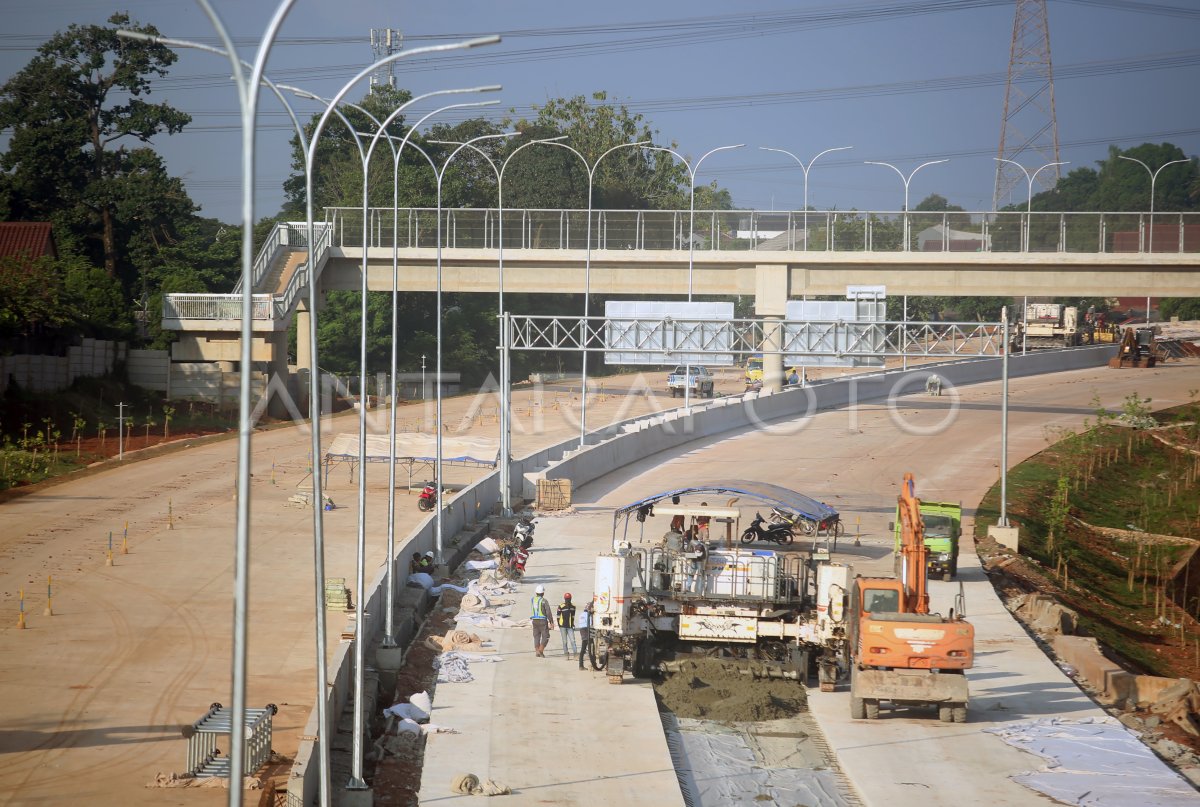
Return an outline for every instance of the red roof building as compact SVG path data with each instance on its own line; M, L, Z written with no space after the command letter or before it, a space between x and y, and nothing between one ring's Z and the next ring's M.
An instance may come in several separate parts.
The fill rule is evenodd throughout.
M0 222L0 258L22 256L32 259L48 256L52 258L58 258L52 231L52 225L48 222Z

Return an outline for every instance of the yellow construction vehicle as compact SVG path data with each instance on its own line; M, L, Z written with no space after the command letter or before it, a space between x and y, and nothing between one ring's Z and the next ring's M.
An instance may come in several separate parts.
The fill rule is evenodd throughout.
M1151 368L1156 365L1157 359L1155 348L1155 337L1161 330L1155 326L1135 328L1127 326L1122 337L1117 356L1109 360L1109 368Z

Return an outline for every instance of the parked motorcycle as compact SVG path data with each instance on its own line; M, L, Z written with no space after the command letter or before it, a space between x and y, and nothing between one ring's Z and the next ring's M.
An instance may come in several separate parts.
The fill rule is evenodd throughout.
M741 536L741 542L746 543L751 543L757 540L767 541L781 546L792 543L794 539L794 533L790 524L786 523L771 524L763 527L765 520L760 513L756 513L755 518Z
M536 520L525 518L521 518L514 528L513 538L520 543L521 548L527 550L532 546Z
M512 580L520 580L523 576L526 564L531 553L520 545L504 544L501 548L501 560L497 570L502 578Z
M428 512L433 510L436 504L438 496L438 492L436 484L431 482L425 485L418 497L417 503L418 509L424 512Z
M794 533L797 529L805 535L812 535L816 533L817 529L817 524L803 516L786 511L778 507L774 507L771 512L771 520L772 524L785 524L791 527Z

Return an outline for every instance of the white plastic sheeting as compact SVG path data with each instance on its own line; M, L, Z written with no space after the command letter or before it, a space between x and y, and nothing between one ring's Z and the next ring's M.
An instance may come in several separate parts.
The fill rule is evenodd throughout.
M473 681L474 677L469 670L469 663L495 663L504 660L500 657L483 655L467 651L448 651L435 658L433 664L438 673L437 683L467 683Z
M1013 777L1014 781L1065 804L1083 807L1179 807L1200 805L1200 796L1190 784L1159 759L1131 732L1115 720L1106 717L1075 720L1048 718L1008 724L984 730L999 736L1007 743L1044 759L1047 767Z
M498 462L499 442L496 438L444 436L442 442L442 457L444 462L470 463L480 465L493 466ZM394 458L399 461L413 460L423 462L433 461L436 457L436 435L413 432L397 433ZM338 433L325 455L326 463L332 460L357 461L360 453L358 433ZM368 462L388 461L391 437L385 434L367 434L365 454Z
M407 583L424 588L434 595L439 595L445 590L449 589L457 591L461 593L466 593L469 588L449 583L435 585L433 577L427 573L421 572L410 573L407 579Z
M838 773L827 765L820 752L809 742L798 721L790 720L732 726L705 720L679 719L665 721L668 742L687 801L693 807L723 807L730 804L753 804L765 807L801 805L812 807L850 807Z

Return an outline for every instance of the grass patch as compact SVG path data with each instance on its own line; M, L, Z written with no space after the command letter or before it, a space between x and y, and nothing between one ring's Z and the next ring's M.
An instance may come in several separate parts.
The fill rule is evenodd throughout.
M1063 431L1046 435L1052 445L1011 470L1008 476L1008 515L1010 523L1020 527L1020 550L1033 577L1079 613L1081 630L1122 656L1135 668L1149 674L1198 677L1200 662L1200 561L1193 568L1194 543L1154 539L1153 535L1200 540L1200 457L1179 448L1194 448L1200 409L1195 402L1164 413L1138 413L1145 425L1174 423L1177 427L1150 431L1114 425L1108 416L1079 433ZM975 527L977 541L986 538L987 526L999 517L999 484L990 489L977 508ZM1166 445L1153 435L1165 436L1172 445Z

